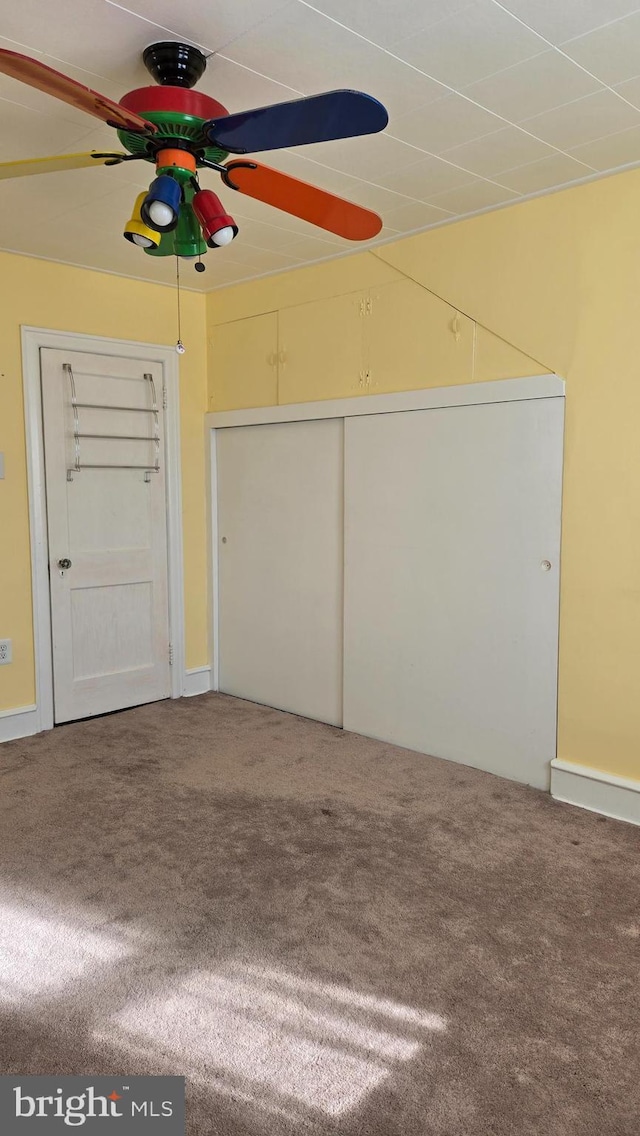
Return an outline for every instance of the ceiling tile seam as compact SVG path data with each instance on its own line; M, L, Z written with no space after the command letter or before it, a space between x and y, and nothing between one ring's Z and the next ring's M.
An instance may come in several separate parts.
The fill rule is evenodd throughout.
M500 181L493 178L481 175L465 167L451 161L444 156L444 152L437 154L420 148L385 131L386 136L403 143L426 157L432 158L466 174L477 180L486 182L502 189L510 189L510 187L503 185ZM527 136L548 146L557 153L567 157L567 152L543 140L527 131L521 131ZM326 168L338 173L345 173L345 171L332 166L327 165L327 163L321 163L305 156L305 160ZM476 137L470 140L470 142L476 142L481 141L501 131L505 127L499 127L498 129ZM395 193L398 192L382 184L368 180L364 183L373 187ZM422 159L417 159L416 162L402 168L402 173L410 170L420 163ZM424 198L415 198L412 200L422 204L429 204L431 200ZM520 129L520 127L513 123L509 123L509 125L516 129ZM550 158L553 155L545 155ZM453 188L464 188L462 186ZM296 151L288 151L293 153Z
M621 22L632 16L640 13L640 6L631 11L607 21L577 35L561 41L562 46L574 42L587 36ZM535 33L540 35L542 33Z
M537 118L547 114L551 114L557 110L561 110L577 103L584 102L592 98L601 93L596 91L589 94L580 96L567 102L551 108L549 111L539 112L537 114L528 116L526 119L522 119L518 124L511 124L521 129L524 122L530 122ZM628 100L623 100L638 114L638 121L637 125L640 125L640 108L628 102ZM607 90L611 91L611 88L604 87L603 90ZM541 138L539 140L544 142L546 140ZM528 130L524 133L531 133ZM536 134L532 136L538 137ZM545 143L551 145L551 143Z
M346 177L351 179L362 185L382 190L400 197L404 198L407 204L419 204L423 203L421 199L414 196L403 193L399 190L393 189L370 180L362 178L331 166L305 155L298 154L295 149L285 149L283 152L297 157L321 168L342 174ZM412 146L418 153L437 158L435 155L428 154L416 147ZM415 163L403 168L403 170L413 168L414 164L420 164L421 159L417 159ZM392 135L386 135L396 140L403 141ZM349 186L346 192L350 192ZM405 145L411 145L406 142ZM397 206L398 209L403 206Z
M499 0L490 0L494 5L509 15L526 29L534 34L539 36L548 46L591 78L602 85L602 87L608 90L623 102L637 110L638 109L611 86L605 82L592 72L574 59L564 51L559 46L555 45L542 34L537 32L532 28L526 22L504 7ZM573 37L577 39L582 37Z
M446 89L449 94L455 94L467 102L488 113L492 114L495 118L499 119L503 124L510 126L518 126L518 128L522 130L522 126L514 123L510 120L499 114L493 111L490 111L480 103L469 96L445 83L403 59L399 56L364 36L343 24L339 21L316 8L306 0L297 0L297 2L340 27L350 34L355 36L380 51L401 63L405 66L429 79L445 89ZM547 40L521 21L518 21L525 27L544 42L553 51L559 50ZM416 109L426 109L433 106L443 99L447 97L443 95L429 103L423 104ZM613 88L607 88L607 85L603 83L584 68L579 68L582 70L597 82L604 88L611 90ZM551 143L545 143L559 153L566 153L560 148L555 146ZM530 132L525 130L524 132L539 141L545 141ZM499 6L497 7L502 7L502 5L498 4L498 0L491 0ZM489 133L493 133L502 128L497 126L496 131L487 132ZM619 96L624 102L629 101L620 96ZM427 151L421 151L426 154L430 153ZM400 141L406 141L403 139L396 139ZM538 55L531 57L535 59ZM576 61L570 60L573 64ZM411 145L409 142L404 144ZM578 100L569 100L573 102ZM429 155L433 157L438 155ZM507 13L508 15L512 15L511 13ZM413 148L419 149L417 146ZM508 10L504 9L505 13ZM537 54L544 54L541 52ZM639 109L634 107L635 110ZM498 72L494 74L500 74ZM493 76L488 76L489 78ZM612 93L617 94L617 92ZM485 137L485 135L480 137ZM526 62L527 60L522 61Z
M24 44L20 41L15 41L7 37L2 37L6 42L25 49L32 52L36 55L44 55L47 53L41 50L33 48L26 44Z
M500 172L500 176L508 175L516 171L525 170L538 165L550 159L554 155L548 156L514 166ZM595 174L602 174L602 172L582 160L577 158L569 152L566 152L562 155L584 167L585 173L584 177L590 177ZM571 184L571 182L554 183L554 188L560 189L567 185ZM523 191L515 191L520 193Z
M240 37L236 36L222 44L216 49L211 48L198 41L189 39L178 32L156 24L151 20L129 9L115 0L103 0L112 7L117 8L125 12L129 15L134 16L163 30L168 31L178 39L194 44L199 47L203 48L205 53L209 59L219 53ZM291 0L282 0L281 5L268 15L266 15L250 26L252 32L258 28L264 23L286 7L290 5Z
M46 111L29 106L14 99L10 99L0 95L0 104L7 103L12 106L16 106L28 111L30 115L37 116L43 119L55 119L56 121L63 122L71 126L76 120L61 118L61 112L56 114L54 109L52 112ZM80 138L84 137L88 132L84 129ZM55 104L51 104L55 107Z
M299 96L304 97L305 93L280 82L272 77L258 71L218 51L212 53L214 58L218 57L258 77L291 91Z
M279 225L268 221L262 221L256 220L256 218L242 212L242 206L239 213L234 210L236 216L248 222L262 225L269 228L273 229L278 232L282 232L291 233L297 237L301 234L299 229L291 229L283 224ZM303 232L302 236L309 235L314 235L312 234L304 234Z
M201 42L189 39L175 30L159 24L137 12L131 10L122 4L116 3L112 0L102 0L111 7L118 9L135 18L147 24L151 27L156 28L173 36L179 41L186 41L211 53L211 49L207 47Z
M575 158L574 151L582 148L588 146L611 139L620 137L622 135L631 133L631 132L640 130L640 122L638 125L621 129L614 132L606 133L588 141L579 143L566 152L567 156L574 158L574 160L580 160ZM637 164L640 164L640 154L637 160ZM627 163L632 166L636 164L635 162ZM601 173L604 171L596 171Z

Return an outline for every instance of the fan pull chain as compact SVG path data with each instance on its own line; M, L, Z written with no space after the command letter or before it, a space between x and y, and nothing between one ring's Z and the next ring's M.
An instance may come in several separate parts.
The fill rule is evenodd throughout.
M181 339L181 306L180 283L180 278L179 257L176 255L176 274L177 296L177 320L178 338L176 344L175 349L178 354L184 354L186 349Z

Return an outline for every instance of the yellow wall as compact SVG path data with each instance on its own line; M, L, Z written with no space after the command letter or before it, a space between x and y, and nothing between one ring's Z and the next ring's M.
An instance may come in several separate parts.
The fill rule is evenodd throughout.
M402 240L366 253L212 293L208 298L209 406L218 408L305 397L302 367L287 384L283 399L277 365L271 364L259 391L248 389L253 379L246 365L231 369L235 352L218 354L231 321L242 321L239 337L246 346L257 315L275 312L275 328L304 327L322 344L333 396L352 394L353 357L345 364L337 391L332 365L331 313L337 309L344 320L344 304L327 302L411 278L476 325L474 363L465 381L552 370L567 378L567 422L564 482L559 705L559 757L621 776L640 778L640 371L637 348L640 304L640 171L632 171ZM406 344L416 334L415 314L397 312L388 329L403 370ZM441 374L428 374L423 386L452 382L449 365ZM439 342L448 333L443 322Z
M5 452L5 479L0 481L0 527L4 549L0 559L0 636L13 640L13 664L0 669L0 710L33 704L35 695L31 602L29 531L22 385L20 325L172 345L175 341L176 311L175 292L170 288L3 253L0 257L0 450ZM207 664L205 500L204 448L202 415L206 405L206 356L205 297L194 293L182 293L182 336L189 349L180 362L182 471L185 565L186 640L187 668Z

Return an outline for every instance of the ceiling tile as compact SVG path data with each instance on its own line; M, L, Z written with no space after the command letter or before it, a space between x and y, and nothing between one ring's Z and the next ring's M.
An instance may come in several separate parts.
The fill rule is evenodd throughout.
M526 120L521 124L538 137L563 150L567 150L595 139L640 124L640 112L622 100L613 91L603 90L553 110Z
M384 175L383 184L391 189L420 201L428 200L436 193L443 192L475 181L474 175L436 157L429 157L402 170Z
M212 249L211 258L215 258L216 264L219 260L227 264L252 267L257 271L270 271L301 263L296 258L276 247L269 249L265 249L251 244L243 227L235 241L229 246L220 251Z
M59 100L39 90L6 75L0 73L0 97L42 113L55 116L74 123L79 122L85 125L85 130L89 127L92 120L86 113ZM0 48L22 54L28 54L32 57L56 70L60 70L60 64L46 55L31 48L26 49L20 45L0 37ZM122 92L105 81L92 77L101 83L101 93L117 99ZM95 82L86 77L86 73L82 71L82 79L72 68L64 67L64 73L88 86L95 86Z
M416 202L388 212L385 219L390 227L400 232L407 232L428 227L442 222L451 218L452 213L421 202Z
M17 222L23 217L34 223L50 224L60 217L81 208L95 208L98 215L100 202L109 195L110 187L100 176L100 171L79 170L54 173L9 180L0 182L0 212L3 218L12 218ZM133 202L133 194L129 194L131 205Z
M379 211L398 207L406 204L406 198L383 186L354 177L290 151L278 151L269 157L269 164L301 180L371 209Z
M638 0L501 0L502 5L534 30L554 44L559 44L566 40L583 34L628 14L638 8Z
M505 126L504 120L457 94L453 94L441 99L424 109L420 109L397 120L393 126L394 136L435 155Z
M630 164L640 164L640 125L634 128L604 137L571 150L573 156L600 171L610 170L620 166Z
M2 162L38 157L44 157L64 151L75 152L76 144L86 134L86 129L81 122L73 122L36 111L6 100L0 100L0 116L2 147Z
M298 258L300 260L310 260L335 255L336 251L335 245L321 239L309 236L287 246L287 253ZM358 243L350 243L349 247L356 249Z
M112 167L100 166L96 174L108 187L108 183L114 186L131 185L143 188L148 186L154 175L154 166L152 162L138 161L128 161ZM115 132L105 125L92 130L82 136L76 143L74 148L81 152L89 151L102 152L127 153L121 145Z
M184 39L205 46L209 51L220 50L227 44L259 24L279 10L289 5L292 0L235 0L230 4L213 4L208 0L193 0L181 5L172 0L125 0L123 7Z
M603 82L612 85L636 76L640 73L640 11L562 45L563 50L573 59L586 68Z
M478 180L468 185L433 196L429 202L452 213L465 214L494 206L516 198L516 193L487 181Z
M533 32L489 0L477 1L421 33L414 34L394 44L394 50L400 57L441 82L458 89L545 50L547 45Z
M444 152L442 156L455 164L483 177L491 177L498 174L503 170L537 160L553 153L551 147L514 126L510 126L495 132L484 138L473 141Z
M549 50L463 89L465 94L488 109L514 122L530 117L589 94L601 88L601 84L559 53Z
M637 77L616 85L614 89L624 98L634 106L640 109L640 77Z
M412 164L421 157L420 151L387 133L380 133L370 136L319 143L311 146L299 147L295 152L345 173L378 183L385 173L400 169Z
M240 233L238 239L246 240L251 246L264 250L270 250L286 252L290 245L297 242L301 239L301 233L284 229L276 225L257 220L240 212L235 209L234 215L238 224ZM272 221L282 215L272 210L270 214Z
M301 92L257 74L241 65L219 55L212 57L209 61L204 75L198 84L198 90L218 100L232 113L244 110L299 98Z
M250 279L256 276L255 272L246 266L242 266L230 265L217 262L212 270L201 275L209 277L206 290L209 291L220 287L224 287Z
M279 150L265 155L266 164L304 182L318 186L328 192L340 194L344 185L350 180L347 174L324 164L319 160L315 160L298 151ZM322 145L314 147L305 147L305 151L310 154L322 152Z
M442 88L436 82L417 73L402 62L316 12L300 4L292 4L247 34L240 37L224 50L224 55L279 82L308 94L334 88L360 89L375 96L385 104L392 119L441 96Z
M341 190L340 195L367 208L377 212L386 220L387 213L412 202L409 195L400 194L382 185L363 181L356 178L347 178Z
M398 41L431 26L468 5L469 0L318 0L317 0L313 0L313 6L352 30L386 48Z
M524 195L541 192L588 176L593 173L591 167L573 158L561 153L555 153L549 157L508 171L503 171L500 175L500 182L517 192Z
M58 10L54 7L55 17L50 19L43 18L43 6L41 0L22 0L18 3L4 6L2 28L5 36L48 54L54 61L48 64L61 71L65 71L64 63L73 65L118 83L135 86L148 81L148 76L142 64L141 53L144 47L156 38L163 39L165 35L146 21L101 0L64 0L64 7Z

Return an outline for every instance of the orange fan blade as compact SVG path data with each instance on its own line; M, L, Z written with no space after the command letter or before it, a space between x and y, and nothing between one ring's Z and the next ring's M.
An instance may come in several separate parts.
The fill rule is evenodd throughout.
M102 120L119 128L138 132L147 131L155 132L156 127L137 115L126 110L119 104L34 59L14 52L0 49L0 71L30 86L38 89Z
M226 164L223 180L229 187L349 240L367 240L376 236L382 228L382 221L377 214L265 165L246 161L233 161Z

